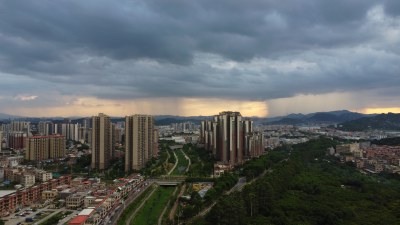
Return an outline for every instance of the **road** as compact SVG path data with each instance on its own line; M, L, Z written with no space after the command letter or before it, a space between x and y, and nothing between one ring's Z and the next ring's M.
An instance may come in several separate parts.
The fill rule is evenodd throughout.
M191 160L190 159L182 149L179 150L183 153L184 157L188 160L188 165L185 172L187 173L189 171L191 164Z
M200 217L202 217L206 215L216 204L218 201L219 200L215 200L211 205L204 209L195 216L188 221L182 222L180 224L186 223L189 224L194 220ZM233 187L228 191L223 194L228 195L235 191L240 190L241 190L244 185L246 184L246 179L245 177L241 177L235 185L234 187Z
M228 195L235 191L240 191L244 188L243 187L254 182L260 178L264 176L268 173L270 173L274 171L271 169L267 169L269 170L264 170L263 173L258 176L254 179L248 182L246 182L246 178L245 177L239 178L239 179L235 186L225 193L226 194ZM218 200L215 200L212 204L203 210L195 216L188 221L184 222L190 224L194 219L205 216L210 210L214 207ZM290 151L287 158L283 159L277 163L281 163L290 160L291 151Z
M168 156L167 157L164 163L166 165L168 165L168 162L171 156L168 150L166 150ZM167 172L168 172L166 167L165 169L164 167L164 171Z
M34 223L39 224L40 224L42 223L53 216L59 213L60 212L64 211L63 209L59 209L54 212L50 214L44 218L43 218L40 220Z
M66 217L57 223L60 224L67 224L67 222L71 220L80 213L80 210L74 210L76 211L72 211L74 212L70 214Z
M173 167L167 174L168 175L170 175L174 170L178 164L178 160L179 161L177 156L176 155L175 151L173 151L174 156L176 160L175 159L175 163Z
M184 184L181 189L180 193L179 193L175 202L170 212L169 217L169 218L171 221L174 220L174 217L176 213L176 211L178 207L179 202L179 198L184 194L186 188L186 184Z

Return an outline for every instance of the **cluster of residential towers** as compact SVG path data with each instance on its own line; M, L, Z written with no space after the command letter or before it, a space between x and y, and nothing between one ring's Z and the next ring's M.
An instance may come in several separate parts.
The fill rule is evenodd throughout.
M154 120L152 116L148 115L134 115L125 117L125 171L136 170L143 168L150 159L157 156L158 152L158 140L157 129L154 129ZM110 117L101 113L97 116L92 116L92 141L91 145L92 153L92 160L91 167L94 169L98 169L102 170L107 169L110 165L110 160L114 158L113 154L114 150L114 144L112 131L113 127Z
M232 166L243 163L244 160L261 155L264 151L264 140L263 133L253 131L253 121L244 119L239 112L226 111L214 116L212 120L206 120L201 122L200 135L200 142L204 145L205 149L212 152L215 158L225 164Z

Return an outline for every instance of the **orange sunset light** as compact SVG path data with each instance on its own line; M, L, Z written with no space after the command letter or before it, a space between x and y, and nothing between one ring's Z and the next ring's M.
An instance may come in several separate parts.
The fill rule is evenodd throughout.
M400 113L400 107L392 107L388 108L368 108L361 110L362 113L371 114L390 113L388 112L395 113Z

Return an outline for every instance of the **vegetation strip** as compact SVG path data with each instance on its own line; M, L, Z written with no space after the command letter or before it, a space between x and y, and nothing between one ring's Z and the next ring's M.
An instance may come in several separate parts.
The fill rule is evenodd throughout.
M191 160L185 153L181 148L180 150L184 156L185 158L188 162L188 164L186 168L185 172L186 174L189 170L191 165Z
M178 151L174 151L174 155L176 152L177 160L177 164L176 168L172 171L172 175L183 175L185 172L188 166L188 161L185 157L184 153L180 150ZM185 167L184 171L181 171L181 168Z
M179 162L179 160L174 150L173 152L175 160L175 163L173 167L168 173L167 175L171 175L171 172L172 174L175 170Z
M147 201L154 193L157 189L159 187L155 187L151 192L150 194L146 196L146 197L143 201L142 200L140 204L130 216L127 220L125 224L127 225L131 224L130 222L132 221L139 210L143 207L146 202L147 204Z
M159 216L167 203L170 197L174 190L174 188L169 187L165 187L160 186L156 190L150 197L146 199L145 204L143 204L139 207L137 212L135 212L134 217L130 222L131 225L139 224L144 225L153 225L157 224Z
M175 201L173 206L169 214L169 220L173 221L176 213L176 211L177 210L179 203L179 197L181 197L183 195L186 188L186 184L184 184L181 188L181 190L177 197L176 201Z
M57 224L58 221L62 219L62 218L65 213L63 212L59 212L55 214L51 216L51 217L40 223L38 224L41 225L48 225Z
M151 190L155 190L155 188L153 185L146 190L139 196L130 204L127 207L122 214L118 220L117 224L119 225L123 225L126 224L127 219L135 208L139 205L146 196L148 196L151 191Z
M166 212L170 206L171 198L175 196L176 193L178 189L178 186L177 186L174 191L172 195L171 196L171 197L168 201L168 202L164 208L160 216L159 217L158 221L158 225L162 225L162 221L164 216Z

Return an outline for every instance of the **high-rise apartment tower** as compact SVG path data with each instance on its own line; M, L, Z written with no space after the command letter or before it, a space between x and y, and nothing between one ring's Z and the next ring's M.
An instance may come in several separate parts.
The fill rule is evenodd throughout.
M92 116L92 138L91 143L92 155L92 159L91 168L96 169L103 170L109 168L109 163L112 158L112 152L114 149L112 139L113 141L112 125L110 117L102 113L97 116Z
M125 119L125 171L136 170L143 168L146 164L153 156L154 150L153 146L154 138L153 139L154 131L154 120L152 116L148 115L135 115L131 116L127 116Z

